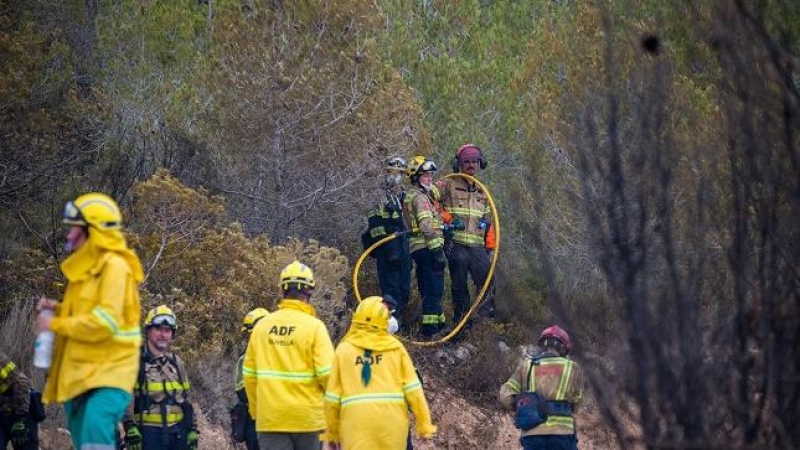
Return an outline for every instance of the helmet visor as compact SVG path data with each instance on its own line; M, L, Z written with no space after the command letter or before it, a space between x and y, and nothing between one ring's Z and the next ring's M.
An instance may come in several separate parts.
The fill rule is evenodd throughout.
M407 167L407 164L405 160L399 157L395 157L390 159L387 163L385 167L386 171L405 171Z
M429 160L426 160L422 165L419 170L420 173L425 172L434 172L438 170L438 169L436 165L433 161Z
M77 225L81 225L85 227L86 223L82 213L72 201L66 202L62 215L64 224Z
M174 316L166 314L155 315L151 321L149 325L152 326L168 326L174 329L176 326L176 320Z

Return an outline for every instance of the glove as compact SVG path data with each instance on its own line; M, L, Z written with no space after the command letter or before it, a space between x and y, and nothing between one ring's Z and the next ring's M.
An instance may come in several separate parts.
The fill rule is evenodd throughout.
M28 444L30 436L29 430L25 421L21 419L13 424L10 431L10 435L12 444L15 449L23 447Z
M197 450L198 444L199 435L197 430L192 429L187 433L186 440L186 445L189 450Z
M433 266L434 270L438 272L443 271L447 264L447 260L444 253L442 247L432 250L434 259Z
M463 221L459 218L458 217L454 217L451 222L450 226L452 230L463 230L465 229L465 225Z
M141 432L137 426L132 422L128 422L124 425L125 431L125 437L124 439L128 450L143 450L142 440L142 436Z
M448 241L452 240L454 233L454 229L451 225L447 224L444 224L442 228L443 232L443 236L446 241Z

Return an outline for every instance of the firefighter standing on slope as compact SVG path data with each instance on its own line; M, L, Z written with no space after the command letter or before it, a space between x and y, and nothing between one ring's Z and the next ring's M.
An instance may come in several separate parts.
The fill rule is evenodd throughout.
M402 207L406 194L403 184L403 178L407 169L407 161L400 157L392 157L387 162L385 168L386 173L383 185L383 196L377 207L370 211L368 217L368 229L364 241L365 249L379 240L396 232L401 232L406 229L402 217ZM402 319L403 310L408 301L410 286L410 275L412 263L407 235L402 235L382 245L371 254L376 257L377 273L382 295L388 295L395 299L397 303L395 317Z
M198 434L193 406L188 399L190 385L183 362L170 348L177 328L177 320L172 310L164 304L149 311L145 319L145 343L142 348L138 379L134 392L134 398L126 412L123 422L125 433L125 441L129 450L196 450L198 445Z
M526 357L520 362L506 383L501 386L498 398L503 407L509 410L515 410L517 396L524 392L537 392L543 397L548 413L546 421L530 429L521 431L520 442L524 450L577 450L577 439L575 428L574 410L582 398L584 381L583 374L579 365L568 357L572 345L569 335L561 328L554 325L544 330L537 341L541 351L532 358Z
M244 385L244 379L242 369L247 345L253 329L258 322L270 313L264 308L256 308L248 313L243 320L241 331L244 335L245 342L244 347L237 361L235 379L235 390L238 402L245 407L239 409L244 412L244 433L245 443L248 450L259 450L258 442L254 418L249 414L248 407L248 401Z
M0 353L0 449L5 450L10 441L14 450L38 450L39 446L37 421L30 415L31 405L31 383L29 379L4 353Z
M495 236L491 218L491 210L486 194L476 184L462 177L455 176L442 179L436 182L440 202L444 209L453 216L453 220L464 224L464 230L456 229L445 248L451 280L451 287L454 310L453 323L458 323L471 306L467 277L471 275L477 293L486 281L495 245ZM466 144L457 149L452 170L475 177L478 170L485 170L487 162L480 148L472 144ZM494 318L495 313L494 299L491 287L486 295L486 300L478 311L479 316Z
M416 421L416 431L421 438L429 439L436 433L421 383L416 374L413 362L402 343L388 332L390 312L381 297L370 297L363 300L356 309L348 332L336 349L332 372L325 394L326 416L329 429L327 435L328 449L363 450L406 450L409 428L409 408L413 411Z
M63 213L63 222L72 226L67 237L66 250L72 254L59 265L68 282L61 303L44 297L39 299L38 310L54 310L55 317L40 314L37 320L38 331L52 330L55 334L52 362L43 394L44 403L64 403L67 423L76 450L113 450L117 444L117 426L131 400L137 373L141 338L138 284L145 278L140 260L128 246L122 232L122 215L116 202L105 194L89 193L67 203Z
M254 327L245 355L243 373L250 414L256 419L259 447L263 449L304 450L320 450L320 433L326 429L323 398L333 359L333 346L325 324L317 318L314 308L309 303L316 283L313 273L309 267L295 260L281 271L279 287L283 290L283 298L278 305L278 309L264 318Z
M438 204L434 197L433 173L437 170L436 163L422 156L415 156L409 164L407 172L412 184L403 204L403 219L407 229L412 230L409 239L412 257L416 265L416 277L422 301L422 325L421 332L424 337L429 338L444 328L445 321L442 309L442 297L444 289L444 272L447 262L444 252L443 221Z

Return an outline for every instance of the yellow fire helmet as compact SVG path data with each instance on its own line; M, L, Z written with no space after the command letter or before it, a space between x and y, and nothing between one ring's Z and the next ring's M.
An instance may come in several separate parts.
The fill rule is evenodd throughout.
M267 309L259 307L259 308L254 309L247 314L243 320L241 331L244 332L251 332L256 323L263 318L269 314L269 312Z
M161 305L150 310L146 316L144 323L146 329L153 326L168 326L174 330L177 328L177 320L173 311L165 305Z
M407 176L413 180L418 177L423 173L428 172L436 172L438 169L434 161L420 155L417 155L412 159L408 165L408 168L406 172Z
M122 215L116 202L110 197L104 194L94 192L83 195L72 201L68 202L65 206L63 213L63 223L70 225L83 226L90 226L95 228L104 230L111 229L120 229L122 225Z
M353 323L374 327L381 330L386 330L387 328L390 314L388 309L383 302L383 298L376 296L372 296L363 300L358 306L352 318Z
M285 267L281 272L279 286L284 290L288 290L291 285L295 284L298 289L309 288L315 288L315 279L312 270L306 265L296 260Z

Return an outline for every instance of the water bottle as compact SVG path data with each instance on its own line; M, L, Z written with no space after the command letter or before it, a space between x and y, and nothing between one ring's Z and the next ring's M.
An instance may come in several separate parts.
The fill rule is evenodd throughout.
M55 336L53 332L49 330L39 333L35 341L34 350L34 358L33 365L38 368L45 369L50 368L52 357L53 344ZM42 309L39 314L44 317L48 316L52 317L54 313L52 309Z

